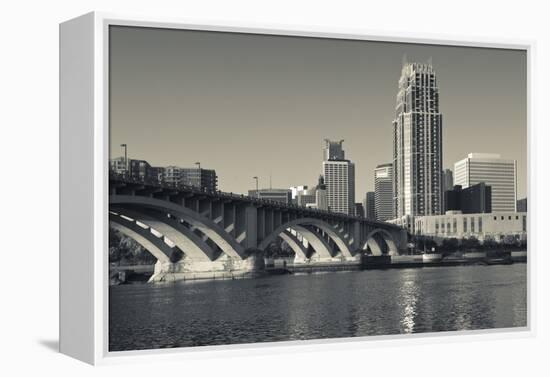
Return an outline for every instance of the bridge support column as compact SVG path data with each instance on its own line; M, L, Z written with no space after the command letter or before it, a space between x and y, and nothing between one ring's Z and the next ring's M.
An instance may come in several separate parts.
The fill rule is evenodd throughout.
M245 218L245 226L246 236L244 241L244 245L245 249L256 249L258 245L257 241L258 239L257 226L258 216L257 211L258 213L256 206L250 205L245 208L244 214Z
M361 249L361 225L359 222L355 222L352 226L352 232L353 242L351 246L353 252L354 251Z
M252 255L242 261L224 254L215 261L208 261L194 260L190 258L185 258L175 263L163 263L159 261L155 266L154 275L149 282L166 282L185 281L202 280L233 279L250 278L258 276L264 272L264 263L263 256L259 255Z

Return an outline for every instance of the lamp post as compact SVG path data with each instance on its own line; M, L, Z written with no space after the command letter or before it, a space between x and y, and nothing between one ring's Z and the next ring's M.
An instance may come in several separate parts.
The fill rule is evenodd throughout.
M195 166L196 164L198 168L198 177L197 181L199 189L203 190L204 189L202 179L202 175L200 162L195 162Z
M255 180L256 188L256 197L259 198L258 183L258 178L259 177L255 176L252 178Z
M125 175L127 175L129 171L127 155L127 144L123 144L119 145L123 148L124 148L124 152L125 170Z

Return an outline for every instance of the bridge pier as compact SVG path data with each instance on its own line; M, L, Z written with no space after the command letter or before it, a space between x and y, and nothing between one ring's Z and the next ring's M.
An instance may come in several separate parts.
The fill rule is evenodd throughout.
M154 273L149 280L149 282L168 282L198 280L233 279L257 277L263 273L265 267L263 255L255 253L242 260L223 255L215 261L203 261L186 258L174 263L159 260L155 265Z

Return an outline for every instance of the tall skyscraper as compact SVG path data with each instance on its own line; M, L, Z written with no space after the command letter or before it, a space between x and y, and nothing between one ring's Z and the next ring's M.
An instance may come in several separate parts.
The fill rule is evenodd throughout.
M394 218L393 213L393 165L391 162L386 164L378 165L374 171L375 201L375 219L381 221L389 220Z
M324 179L327 190L327 198L328 206L330 211L353 215L355 211L355 168L354 163L345 159L345 154L342 148L343 140L335 142L325 139L325 144L324 157L327 158L322 164Z
M491 187L491 208L493 212L497 212L516 211L517 197L517 161L502 159L499 154L477 153L469 153L468 157L455 163L454 168L454 180L455 184L467 188L482 182Z
M448 169L445 169L442 174L442 178L443 192L451 190L453 190L454 186L453 174L452 170Z
M446 199L447 199L446 192L448 191L452 191L454 188L454 183L452 170L448 169L444 169L442 173L442 213L443 213L447 210L447 206Z
M394 176L393 180L394 200L394 212L396 217L440 214L442 210L442 115L439 110L439 90L435 73L431 64L412 63L404 62L398 85L398 93L396 99L396 116L393 122L393 158Z
M344 160L345 156L342 144L345 140L334 141L328 140L330 139L325 139L325 146L323 149L323 161L334 160Z
M367 192L363 203L366 218L372 220L376 220L375 203L375 192Z

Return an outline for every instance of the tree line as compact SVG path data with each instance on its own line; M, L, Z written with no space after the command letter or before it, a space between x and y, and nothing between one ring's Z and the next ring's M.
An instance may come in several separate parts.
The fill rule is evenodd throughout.
M422 236L415 236L413 242L417 250L422 251L424 250L429 251L433 251L444 254L448 254L456 252L495 251L525 251L527 248L527 240L518 237L514 235L506 235L498 242L493 235L486 235L482 242L476 236L471 236L467 238L444 238L439 245L432 237Z

